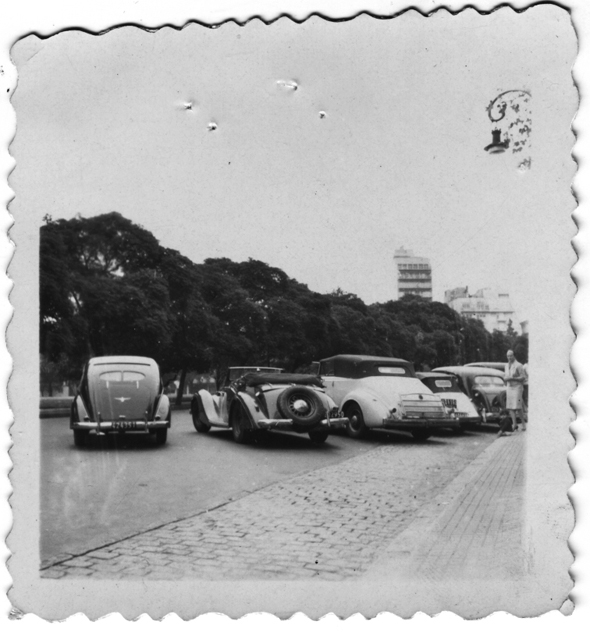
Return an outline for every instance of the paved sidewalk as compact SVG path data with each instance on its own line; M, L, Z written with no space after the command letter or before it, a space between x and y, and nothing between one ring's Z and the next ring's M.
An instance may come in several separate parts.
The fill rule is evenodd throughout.
M424 445L385 445L358 457L275 484L209 512L175 522L71 558L42 571L42 577L53 578L68 577L176 579L184 578L215 579L297 579L316 578L338 580L361 578L376 579L404 571L430 577L456 576L469 568L488 574L489 565L502 569L508 554L516 561L520 550L523 435L479 443L469 457L456 445L432 442ZM494 547L505 554L495 557Z
M484 578L490 580L513 579L523 575L526 567L525 544L523 540L524 524L524 456L526 433L519 431L513 435L499 438L475 459L439 496L433 506L423 508L408 528L394 539L384 554L372 567L366 578L389 575L410 577L415 580L427 579L437 582L450 582Z

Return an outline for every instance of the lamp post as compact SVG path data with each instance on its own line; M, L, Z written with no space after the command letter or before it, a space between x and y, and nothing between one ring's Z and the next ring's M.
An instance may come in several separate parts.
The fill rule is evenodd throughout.
M513 153L520 153L530 146L529 140L532 124L530 110L531 93L527 90L513 89L502 92L491 101L486 109L489 120L493 123L492 136L492 142L483 149L491 154L504 153L510 146ZM531 156L525 156L518 166L522 170L529 169L531 162ZM501 125L497 124L504 121Z

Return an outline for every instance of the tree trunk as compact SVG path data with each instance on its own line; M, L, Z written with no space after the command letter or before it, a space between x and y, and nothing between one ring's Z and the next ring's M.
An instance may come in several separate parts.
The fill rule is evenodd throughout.
M187 373L187 368L182 368L180 376L179 385L178 390L176 396L176 406L178 407L181 405L184 392L185 385Z

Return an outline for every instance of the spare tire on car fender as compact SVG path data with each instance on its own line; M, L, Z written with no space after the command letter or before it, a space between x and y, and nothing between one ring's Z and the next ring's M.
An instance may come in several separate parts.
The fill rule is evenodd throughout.
M277 408L280 414L284 417L292 420L297 426L308 427L314 426L326 416L326 412L324 404L319 394L312 389L300 386L293 386L285 389L279 396L277 400Z

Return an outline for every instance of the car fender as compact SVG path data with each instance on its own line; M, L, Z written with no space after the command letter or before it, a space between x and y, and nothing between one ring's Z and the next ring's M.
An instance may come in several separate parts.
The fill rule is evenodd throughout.
M154 417L155 421L159 416L159 420L165 420L169 421L169 416L171 411L170 400L166 394L162 393L159 399L155 413Z
M245 411L250 425L253 429L257 428L256 420L266 416L256 401L249 395L243 392L238 392L236 399L232 405L232 407L240 404Z
M196 414L202 413L205 417L205 420L208 424L216 426L228 426L228 420L222 418L222 417L219 405L215 401L214 396L208 391L204 389L201 389L191 402L191 413ZM195 411L195 406L197 407Z
M472 401L476 398L480 398L483 402L486 408L486 411L490 412L492 405L489 395L485 390L474 387L472 390Z
M354 402L359 405L363 414L364 422L367 427L383 426L383 419L389 416L389 411L386 405L373 394L362 389L355 389L346 395L342 401L341 408L344 411L348 402Z
M338 408L337 405L333 399L327 393L323 393L323 397L325 400L326 407L329 412L333 410Z
M456 410L462 413L466 413L469 418L473 418L478 416L478 412L470 398L462 392L447 392L445 394L445 398L443 398L442 393L438 393L443 401L443 406L444 404L446 409L447 407L444 402L444 399L455 399L457 403Z
M81 396L77 395L74 399L71 406L70 419L70 429L73 429L73 424L82 421L88 421L90 417Z

